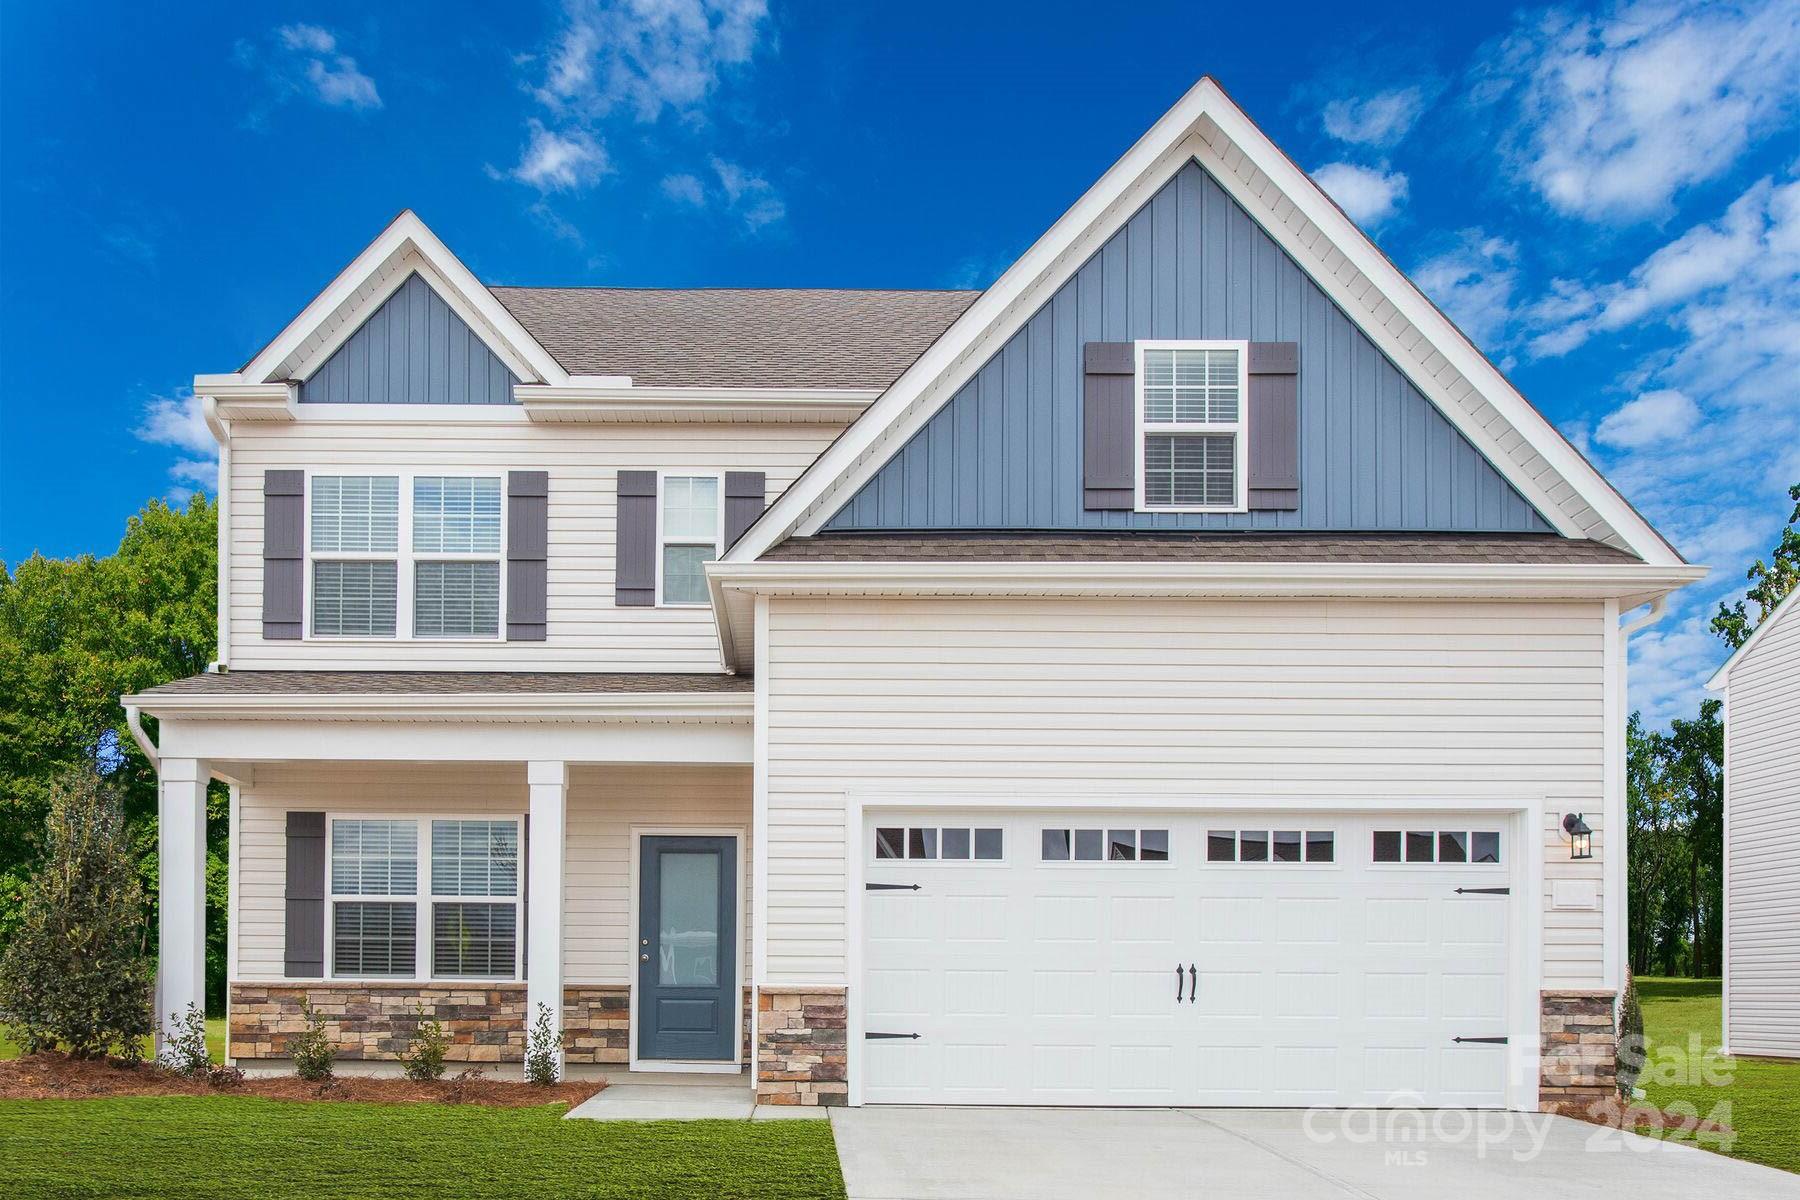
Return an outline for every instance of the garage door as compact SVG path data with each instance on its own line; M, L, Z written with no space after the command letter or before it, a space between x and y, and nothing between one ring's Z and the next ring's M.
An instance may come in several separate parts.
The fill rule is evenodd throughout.
M1490 815L1192 814L1021 814L1007 813L874 815L865 828L863 1099L870 1103L1300 1106L1339 1105L1501 1106L1505 1101L1510 848L1502 820Z

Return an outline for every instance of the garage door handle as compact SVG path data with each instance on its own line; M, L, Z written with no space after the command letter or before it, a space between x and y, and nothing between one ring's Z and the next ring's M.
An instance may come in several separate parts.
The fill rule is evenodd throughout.
M1463 1037L1459 1036L1453 1038L1453 1043L1508 1044L1509 1039L1505 1036L1497 1037Z
M1189 991L1189 1002L1192 1003L1197 999L1197 972L1194 964L1190 964L1188 969L1190 986Z
M1183 972L1183 968L1178 962L1175 972L1177 980L1177 1003L1179 1004L1183 999L1183 989L1184 983Z

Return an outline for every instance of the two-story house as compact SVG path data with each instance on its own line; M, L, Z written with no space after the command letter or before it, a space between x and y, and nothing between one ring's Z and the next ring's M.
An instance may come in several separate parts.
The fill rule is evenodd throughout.
M280 1068L303 999L324 1015L348 1060L388 1061L421 1006L450 1022L457 1059L514 1064L540 1010L565 1032L568 1069L738 1071L765 1101L791 1103L1555 1106L1608 1091L1613 1005L1624 965L1625 615L1699 576L1210 80L1202 80L984 293L484 287L414 215L403 213L241 371L195 379L221 448L219 669L126 698L132 716L153 715L161 791L161 1012L201 997L204 793L211 778L231 787L229 1055L244 1068Z

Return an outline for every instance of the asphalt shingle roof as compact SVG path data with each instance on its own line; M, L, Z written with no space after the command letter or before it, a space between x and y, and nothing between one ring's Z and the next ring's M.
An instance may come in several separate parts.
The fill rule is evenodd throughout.
M1177 533L983 532L957 533L914 532L885 534L834 534L789 538L760 557L765 561L1070 561L1337 562L1392 563L1631 564L1642 560L1604 543L1549 534L1356 534L1260 532L1252 534Z
M748 675L680 673L435 672L379 672L247 670L195 675L144 690L142 695L156 697L199 695L503 695L507 694L578 695L604 693L751 693L754 680Z
M571 375L630 375L635 386L830 388L886 389L976 298L980 292L883 290L539 288L493 286L491 292Z

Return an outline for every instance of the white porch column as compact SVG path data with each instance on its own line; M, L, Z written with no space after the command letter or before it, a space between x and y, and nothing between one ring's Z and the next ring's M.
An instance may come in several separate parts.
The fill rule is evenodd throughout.
M529 834L527 896L529 912L527 936L527 1032L535 1024L540 1004L549 1009L553 1029L563 1027L563 949L566 804L568 769L565 761L530 761L528 767L530 830ZM562 1072L563 1062L559 1052L557 1071Z
M206 799L209 770L206 760L165 758L159 764L158 848L159 852L159 959L157 993L158 1053L163 1045L162 1027L183 1016L189 1003L204 1008L205 917Z

